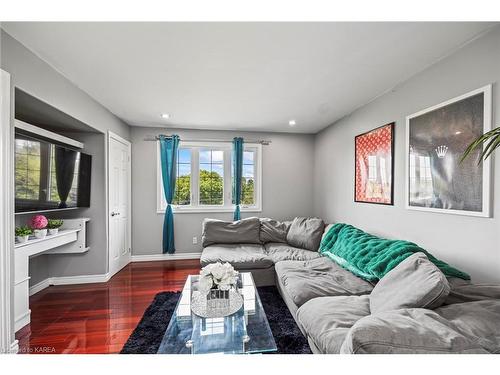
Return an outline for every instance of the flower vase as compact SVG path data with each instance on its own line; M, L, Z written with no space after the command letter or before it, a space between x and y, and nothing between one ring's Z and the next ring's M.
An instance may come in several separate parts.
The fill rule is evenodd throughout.
M24 235L26 236L16 236L17 242L23 244L21 243L26 243L28 241L29 237L29 235Z
M59 229L57 228L52 228L54 229L49 229L48 232L49 235L54 235L58 234Z
M42 239L46 237L47 233L47 229L35 229L33 233L34 233L35 238L40 239Z
M222 290L215 288L209 291L207 295L207 309L218 310L223 309L227 309L229 306L229 290Z

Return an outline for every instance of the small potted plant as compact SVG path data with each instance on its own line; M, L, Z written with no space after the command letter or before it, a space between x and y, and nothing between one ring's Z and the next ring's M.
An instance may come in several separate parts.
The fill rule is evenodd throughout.
M16 239L18 243L25 243L28 241L30 233L31 234L32 234L32 230L27 226L22 226L20 227L16 227L15 229L15 233Z
M48 221L46 217L42 215L36 215L31 218L30 222L30 226L33 230L34 236L38 239L42 239L46 237L47 231L46 226L47 228Z
M63 220L59 219L49 219L47 224L48 232L49 235L53 235L57 234L59 229L63 224Z

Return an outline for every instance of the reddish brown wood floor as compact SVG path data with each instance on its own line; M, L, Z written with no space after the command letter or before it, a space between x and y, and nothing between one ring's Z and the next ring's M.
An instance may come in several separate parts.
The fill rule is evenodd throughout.
M31 323L17 332L16 337L19 341L21 353L37 353L45 351L51 353L118 353L140 320L145 310L150 304L157 293L164 291L176 291L181 290L188 275L200 272L199 260L178 260L161 262L138 262L129 264L106 283L85 284L66 286L52 286L30 297Z

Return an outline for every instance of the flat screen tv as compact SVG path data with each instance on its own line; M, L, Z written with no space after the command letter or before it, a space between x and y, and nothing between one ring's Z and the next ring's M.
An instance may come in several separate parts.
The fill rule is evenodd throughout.
M53 143L49 140L39 139L35 136L16 131L15 138L15 213L38 211L59 210L90 206L91 156L83 153L64 145Z

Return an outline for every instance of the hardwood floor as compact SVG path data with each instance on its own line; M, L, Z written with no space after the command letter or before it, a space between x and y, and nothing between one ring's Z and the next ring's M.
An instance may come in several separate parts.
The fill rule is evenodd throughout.
M86 284L63 286L52 286L30 297L31 323L16 333L16 337L19 341L20 353L118 353L136 326L155 295L162 291L174 291L181 290L185 282L187 275L199 272L200 267L199 260L176 260L172 261L130 263L106 283Z

